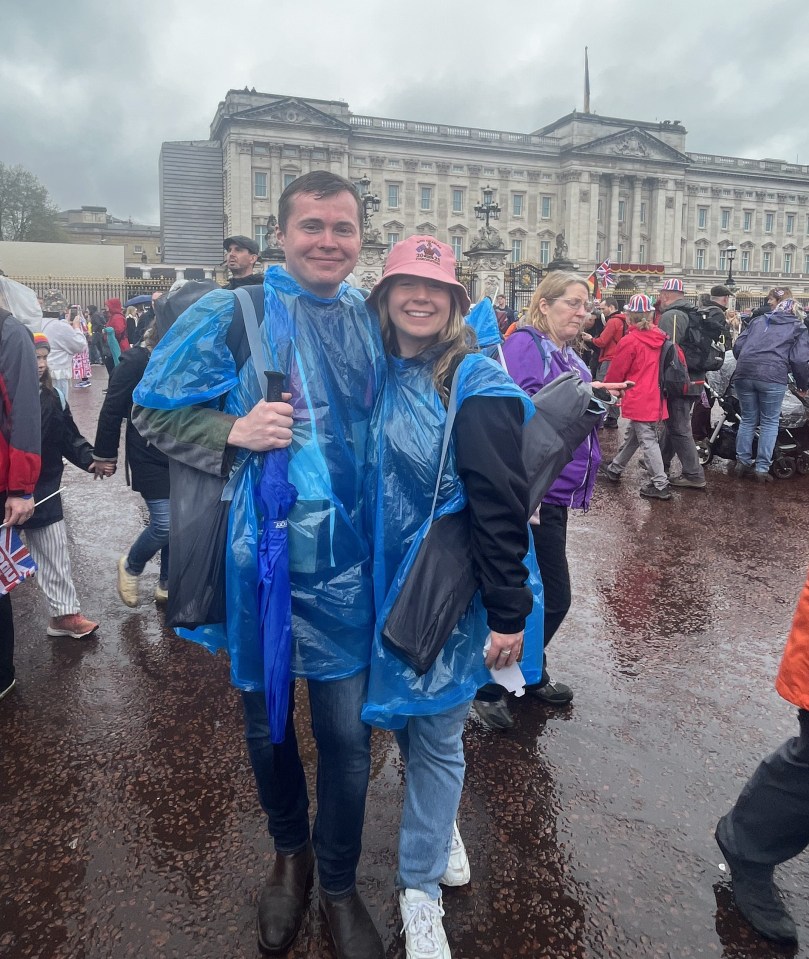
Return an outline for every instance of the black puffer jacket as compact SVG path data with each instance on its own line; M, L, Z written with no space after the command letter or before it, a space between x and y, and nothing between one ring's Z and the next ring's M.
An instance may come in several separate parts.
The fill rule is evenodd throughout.
M42 388L40 392L42 442L40 475L34 493L34 501L40 501L60 488L64 468L63 457L81 470L88 471L93 461L93 447L80 433L67 403L63 410L60 396L54 389ZM55 496L36 507L31 518L22 525L22 529L36 529L51 525L64 518L61 496Z
M169 470L167 457L140 435L131 421L133 393L142 378L149 360L150 353L144 346L137 346L123 353L109 380L108 389L99 417L96 438L95 459L117 461L121 421L127 420L125 439L126 461L131 477L131 488L147 499L167 499L169 495Z

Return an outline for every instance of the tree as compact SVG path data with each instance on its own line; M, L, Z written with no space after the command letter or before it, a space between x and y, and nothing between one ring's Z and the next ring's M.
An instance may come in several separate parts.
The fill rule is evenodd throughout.
M59 211L50 198L47 190L34 174L19 165L11 167L0 162L0 241L41 241L52 242L62 239L62 233L56 221Z

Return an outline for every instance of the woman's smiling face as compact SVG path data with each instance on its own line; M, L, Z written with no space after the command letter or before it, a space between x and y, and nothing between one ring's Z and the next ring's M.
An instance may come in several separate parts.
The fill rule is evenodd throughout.
M449 285L441 282L402 274L391 279L387 295L387 306L390 321L395 330L400 356L413 357L435 342L449 322L453 305L453 296Z

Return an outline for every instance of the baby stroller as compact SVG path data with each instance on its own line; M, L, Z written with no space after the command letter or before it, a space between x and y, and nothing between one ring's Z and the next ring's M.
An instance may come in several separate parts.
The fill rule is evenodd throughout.
M695 440L701 464L706 465L715 457L736 461L736 438L741 418L740 404L732 387L732 375L735 368L735 360L729 352L721 370L706 375L705 391L711 410L718 404L720 412L719 420L709 429L707 437ZM794 385L790 384L789 390L784 398L770 472L778 479L787 479L796 473L809 474L809 417L807 413L807 401L798 396ZM753 456L756 452L757 438L753 440Z

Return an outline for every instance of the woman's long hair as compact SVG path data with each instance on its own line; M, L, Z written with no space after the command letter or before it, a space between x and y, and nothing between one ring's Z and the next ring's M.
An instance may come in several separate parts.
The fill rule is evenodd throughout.
M433 383L444 405L448 405L451 381L448 375L467 354L478 351L477 339L473 329L466 323L459 301L455 293L451 289L452 305L449 320L446 326L438 335L436 342L446 344L446 349L437 360L433 369ZM396 278L392 276L391 281L384 284L377 296L377 306L383 343L386 352L398 356L398 344L395 327L390 319L387 301L391 283Z
M552 304L564 295L569 286L576 284L582 285L588 300L591 294L586 280L581 276L572 272L554 271L547 274L542 280L532 296L528 311L527 322L538 330L547 334L551 332L546 316L542 313L539 306L540 300L544 299L547 303Z

